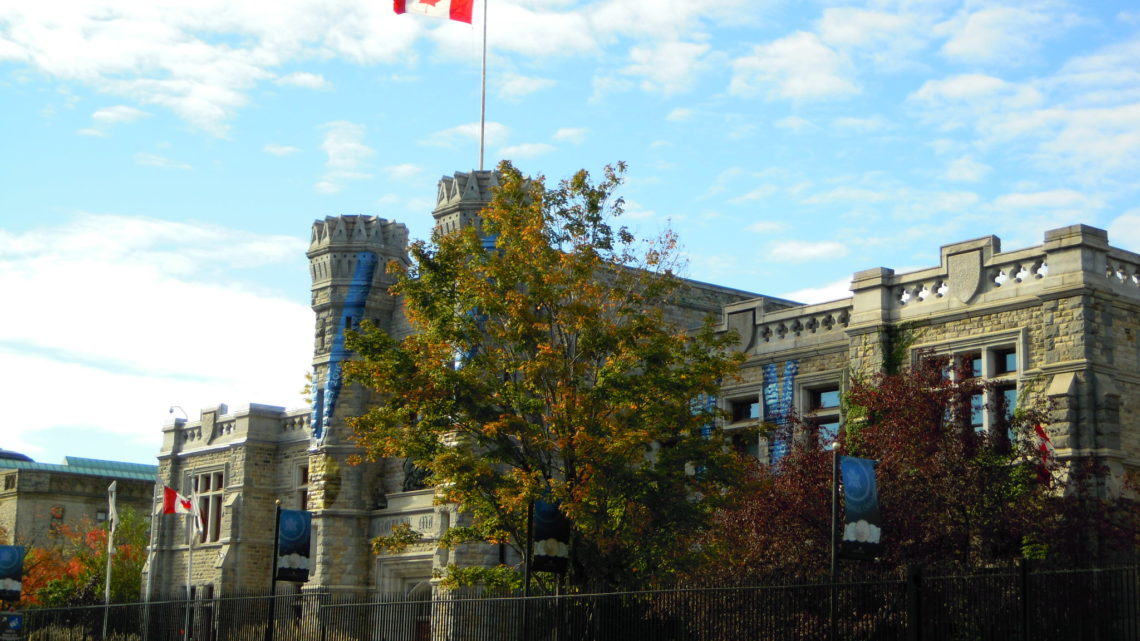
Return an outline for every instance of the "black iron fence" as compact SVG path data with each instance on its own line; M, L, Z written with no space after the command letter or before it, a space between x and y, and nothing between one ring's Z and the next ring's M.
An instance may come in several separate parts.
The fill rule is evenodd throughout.
M58 609L33 609L25 612L25 637L32 641L101 641L105 614L109 641L497 641L693 641L783 640L1016 641L1065 640L1140 641L1140 593L1137 567L1087 570L1029 570L1016 567L964 575L913 572L906 579L826 584L712 588L527 597L457 591L425 601L397 595L356 599L320 593L126 604Z

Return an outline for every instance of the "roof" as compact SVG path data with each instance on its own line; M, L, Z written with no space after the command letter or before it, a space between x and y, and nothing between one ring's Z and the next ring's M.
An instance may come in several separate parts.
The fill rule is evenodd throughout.
M154 465L84 458L67 456L63 464L42 463L31 461L0 459L0 469L23 469L124 479L149 481L156 478L159 466Z

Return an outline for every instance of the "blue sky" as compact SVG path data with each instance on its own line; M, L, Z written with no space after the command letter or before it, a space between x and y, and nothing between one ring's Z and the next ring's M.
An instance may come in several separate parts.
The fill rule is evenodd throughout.
M387 0L16 0L0 3L0 216L0 395L6 414L0 445L54 463L66 454L151 462L172 404L197 419L199 409L221 403L299 406L313 338L305 252L312 220L335 214L371 214L404 222L415 239L428 235L437 179L476 167L482 0L476 0L474 26L393 13ZM1106 228L1114 245L1140 251L1140 8L1132 1L1065 1L489 0L488 167L506 157L525 171L554 179L621 160L628 162L627 223L649 236L671 226L681 236L692 278L809 302L843 297L852 272L879 265L904 270L937 264L939 245L995 233L1009 249L1041 243L1043 230L1080 222Z

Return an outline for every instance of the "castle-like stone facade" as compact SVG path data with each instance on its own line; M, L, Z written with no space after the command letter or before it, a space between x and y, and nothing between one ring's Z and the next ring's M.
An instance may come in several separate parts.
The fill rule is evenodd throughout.
M667 312L671 319L694 327L709 313L721 319L721 331L736 330L748 357L739 380L725 387L719 400L732 418L724 427L730 430L784 414L794 407L828 429L839 429L842 419L837 401L852 374L879 371L887 359L900 357L895 329L906 325L911 338L900 356L905 360L929 351L973 356L984 374L998 382L997 393L1042 395L1054 402L1049 429L1059 457L1097 455L1109 464L1113 476L1105 491L1114 492L1123 473L1140 466L1140 255L1110 247L1105 231L1079 225L1046 232L1044 244L1004 254L995 236L943 246L939 266L902 275L881 267L854 274L851 297L811 306L688 280L681 301ZM407 230L402 224L367 216L341 216L314 222L309 252L315 328L311 408L290 411L260 404L230 415L224 406L203 410L198 421L177 420L165 427L159 463L161 481L186 493L195 487L207 521L206 532L193 547L192 584L201 596L267 592L269 585L275 506L313 511L315 570L304 588L349 593L429 593L433 574L451 563L480 566L514 561L508 549L474 544L447 551L434 541L461 517L454 506L434 504L432 489L420 487L415 470L399 459L349 464L357 451L345 419L363 413L371 401L369 390L343 383L344 333L366 319L398 338L411 332L399 301L388 292L393 277L383 268L388 261L406 262ZM475 223L496 182L493 171L477 171L442 178L433 215L440 233ZM147 578L154 597L180 595L186 579L187 535L182 519L162 520ZM400 553L373 555L369 540L405 522L425 537ZM742 435L740 445L761 458L779 457L782 445ZM992 418L981 414L978 429L988 429Z

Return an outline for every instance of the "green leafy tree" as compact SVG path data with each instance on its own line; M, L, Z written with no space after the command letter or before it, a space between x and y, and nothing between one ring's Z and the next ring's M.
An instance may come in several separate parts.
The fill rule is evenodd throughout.
M492 202L481 212L482 224L410 246L411 268L400 272L394 291L402 296L415 333L399 341L369 327L348 342L360 359L348 367L351 378L379 390L383 401L353 422L359 443L370 457L404 457L427 472L442 501L457 503L471 518L469 526L452 529L447 541L478 540L525 548L527 504L538 499L557 502L572 524L572 582L638 586L664 582L691 559L690 548L743 470L719 432L701 434L718 413L708 401L740 363L728 348L734 338L716 334L709 321L695 331L672 323L665 312L678 293L676 238L671 234L640 244L626 228L612 226L623 205L614 192L623 180L624 165L608 168L596 184L584 170L547 191L542 177L527 178L506 162Z

